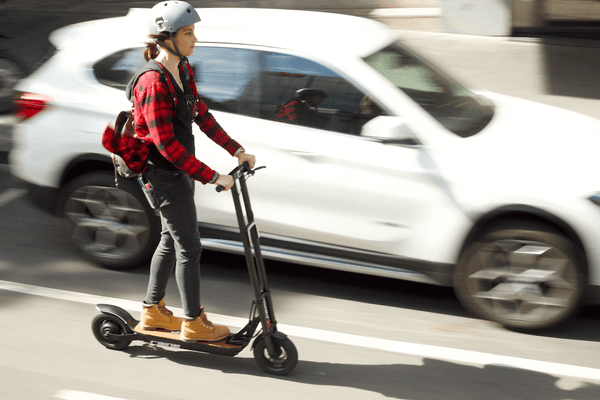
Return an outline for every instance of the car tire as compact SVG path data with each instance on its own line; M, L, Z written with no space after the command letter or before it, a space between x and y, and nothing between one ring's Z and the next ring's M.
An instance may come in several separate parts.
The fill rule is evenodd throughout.
M73 242L85 256L109 269L122 270L135 268L147 263L157 246L160 232L160 221L155 212L149 205L135 180L131 179L119 178L119 188L115 187L114 174L107 172L95 172L79 176L67 184L62 192L58 207L67 233Z
M23 72L17 63L5 58L0 58L0 114L8 113L14 111L14 88L16 84L23 76Z
M566 237L553 229L544 225L530 224L522 227L498 227L487 230L474 242L469 245L461 255L453 278L456 295L463 306L474 315L499 323L510 329L521 331L531 331L552 328L566 321L577 310L583 291L583 275L571 241Z

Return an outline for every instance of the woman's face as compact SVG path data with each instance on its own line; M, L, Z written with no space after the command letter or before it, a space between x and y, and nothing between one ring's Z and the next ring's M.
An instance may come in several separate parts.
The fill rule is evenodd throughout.
M196 25L193 24L180 28L173 37L176 46L182 56L188 57L192 55L195 48L195 44L197 41L195 34L195 26Z

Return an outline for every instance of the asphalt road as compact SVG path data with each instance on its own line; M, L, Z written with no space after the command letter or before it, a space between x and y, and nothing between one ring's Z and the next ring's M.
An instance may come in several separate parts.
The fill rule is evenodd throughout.
M0 166L0 377L0 399L122 399L131 400L195 398L207 396L222 399L247 398L278 399L334 398L357 399L385 398L406 399L595 399L600 397L600 320L597 307L588 307L564 329L540 335L527 335L506 330L494 324L470 318L458 303L451 289L386 279L359 276L282 263L267 262L280 330L288 334L298 349L301 358L295 371L284 377L267 376L256 366L249 348L233 358L158 347L135 342L125 351L107 350L94 339L90 327L95 302L125 302L137 319L147 280L147 269L119 272L105 270L81 258L65 236L59 221L30 206L21 184L10 177L5 166ZM229 324L234 330L249 312L251 293L243 258L206 251L203 256L202 300L212 320ZM165 301L179 314L181 305L175 282L172 278Z

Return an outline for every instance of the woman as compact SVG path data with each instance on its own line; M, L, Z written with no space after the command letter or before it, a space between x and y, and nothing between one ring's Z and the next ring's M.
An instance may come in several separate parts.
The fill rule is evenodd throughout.
M153 143L148 156L148 168L142 175L155 188L162 227L161 240L152 258L149 283L141 317L142 329L163 329L180 332L181 339L185 341L220 341L231 333L227 327L212 324L207 318L200 303L200 263L201 247L194 201L194 179L206 184L222 185L228 191L233 185L232 176L219 174L196 158L192 122L196 122L205 134L233 156L237 157L240 164L246 161L254 168L255 157L248 153L220 127L203 102L199 100L191 69L186 57L192 55L196 40L194 24L201 20L193 6L181 1L165 1L153 6L148 26L152 42L147 45L145 56L148 63L130 82L127 89L128 97L134 102L135 130L137 135ZM164 299L168 279L174 267L176 279L182 300L184 318L175 317L165 306Z
M277 121L287 123L312 127L322 128L326 122L321 115L316 112L316 108L323 102L327 95L320 90L308 88L299 89L295 92L296 96L288 100L280 106L277 112Z

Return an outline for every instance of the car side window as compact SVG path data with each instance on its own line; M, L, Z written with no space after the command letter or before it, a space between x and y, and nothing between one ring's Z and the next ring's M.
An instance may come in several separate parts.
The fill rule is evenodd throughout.
M345 79L329 68L307 59L291 55L272 52L261 52L260 64L261 68L260 84L261 90L260 117L264 119L330 130L338 132L358 135L362 126L373 117L383 114L382 110L367 96ZM308 98L307 94L319 94L315 90L322 92L327 96L315 108L314 101L318 102L320 98ZM311 89L310 91L300 89Z
M219 47L200 47L196 48L189 60L192 66L200 97L211 110L219 110L244 115L257 117L259 113L259 104L258 65L259 55L258 51L246 49Z
M102 84L119 89L125 90L128 83L138 69L142 67L146 62L143 53L143 47L124 50L112 54L95 63L92 69L98 81Z

